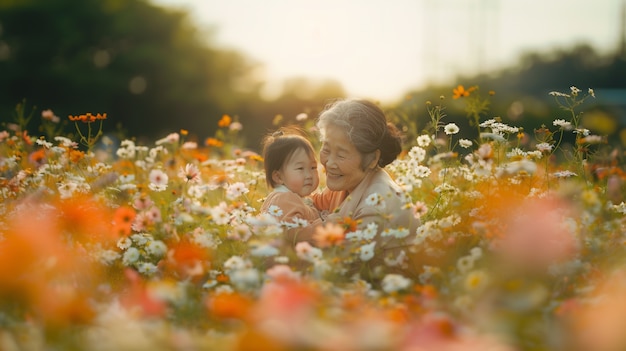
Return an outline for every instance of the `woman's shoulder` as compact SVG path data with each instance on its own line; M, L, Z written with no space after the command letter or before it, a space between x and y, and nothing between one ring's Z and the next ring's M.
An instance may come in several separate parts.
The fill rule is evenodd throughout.
M398 185L384 169L378 169L372 176L367 187L370 194L374 192L385 193L390 192L397 193L400 188Z

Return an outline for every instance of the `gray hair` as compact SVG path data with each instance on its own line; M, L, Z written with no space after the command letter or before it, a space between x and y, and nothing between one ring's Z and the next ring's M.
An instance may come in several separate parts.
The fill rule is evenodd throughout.
M338 100L328 105L321 113L316 124L324 141L326 129L331 125L340 128L346 132L350 141L362 156L361 168L364 170L375 157L375 151L380 150L379 166L383 167L394 161L402 149L402 138L398 129L392 124L388 122L384 113L380 107L370 101L355 99L348 99L344 100Z

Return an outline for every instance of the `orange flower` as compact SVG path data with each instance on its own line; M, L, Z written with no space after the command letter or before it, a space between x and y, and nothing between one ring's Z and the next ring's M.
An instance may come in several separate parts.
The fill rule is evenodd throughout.
M332 223L328 223L321 227L317 227L315 233L313 237L318 247L327 247L341 244L345 237L345 232L344 227L338 224Z
M71 162L76 163L83 159L85 154L82 151L78 150L69 150L69 157Z
M72 121L76 122L80 121L84 123L90 123L94 122L98 120L104 120L108 117L106 113L102 114L99 113L95 115L90 114L92 113L86 113L88 114L74 116L70 115L68 117L70 121Z
M344 217L341 223L346 233L353 232L357 230L357 227L360 221L355 220L350 217Z
M207 138L205 141L205 145L210 146L218 147L222 147L223 146L223 142L215 138Z
M45 161L46 156L45 149L39 149L39 150L32 152L29 156L29 160L36 165L40 165L44 163Z
M453 89L453 98L456 99L469 96L471 92L475 91L477 88L476 86L472 86L466 90L463 85L458 85L457 87Z
M0 243L0 299L10 302L12 306L22 309L22 313L38 319L49 325L62 326L66 324L83 323L89 322L94 315L88 301L100 279L98 266L92 265L80 243L67 243L66 230L60 224L62 216L34 203L27 209L18 212L7 224L3 239ZM33 220L33 213L37 213L37 219Z
M126 236L130 235L131 231L131 226L136 216L136 211L132 208L128 206L120 206L115 212L113 218L113 229L115 233L122 236Z
M207 249L185 240L173 245L172 246L168 253L168 258L166 264L166 269L173 274L177 276L189 277L195 279L199 279L206 271L208 263L210 260L210 255Z
M73 238L80 242L84 242L110 243L117 239L117 233L111 233L111 215L107 208L94 200L86 196L76 196L59 202L56 206L59 212L58 229L62 232L71 234Z
M253 303L250 298L235 292L230 293L228 292L221 292L208 297L206 301L206 305L210 313L214 316L221 319L237 319L244 320L248 315Z
M227 127L231 124L232 120L230 116L225 114L225 115L221 116L223 117L219 120L218 125L220 127Z

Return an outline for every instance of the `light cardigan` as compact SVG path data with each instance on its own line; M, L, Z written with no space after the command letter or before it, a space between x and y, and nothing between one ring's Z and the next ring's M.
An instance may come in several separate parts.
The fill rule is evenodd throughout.
M397 229L402 228L409 231L409 235L405 238L386 243L387 247L405 246L413 239L420 221L414 217L411 210L405 206L400 196L401 191L396 183L385 170L377 167L366 174L364 178L350 194L345 191L334 191L327 189L312 195L315 207L322 212L327 212L331 213L324 220L332 222L342 222L346 216L359 222L359 229L363 229L368 223L377 222L379 234L385 229ZM297 233L297 237L292 238L293 242L306 241L315 244L312 238L317 226L324 225L321 219L314 222L308 227L302 229ZM378 194L384 201L384 207L367 204L367 198L374 193Z
M277 218L283 222L291 222L296 218L307 220L310 223L320 219L319 211L316 210L312 205L307 204L307 199L309 202L312 200L303 198L297 194L289 190L285 186L281 185L276 187L266 198L261 207L260 212L264 213L268 212L272 206L277 206L283 213Z

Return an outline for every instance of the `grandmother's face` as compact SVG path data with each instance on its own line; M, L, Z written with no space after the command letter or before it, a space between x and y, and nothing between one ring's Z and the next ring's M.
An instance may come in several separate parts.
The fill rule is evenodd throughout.
M340 128L335 126L330 125L326 127L325 136L320 153L320 162L325 167L327 179L326 184L329 189L335 191L345 191L352 192L357 185L362 181L367 173L360 168L362 156L356 148L351 142L346 132Z

